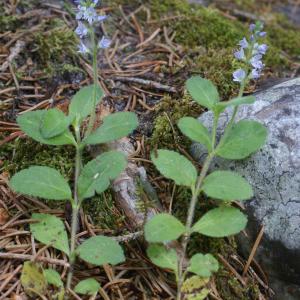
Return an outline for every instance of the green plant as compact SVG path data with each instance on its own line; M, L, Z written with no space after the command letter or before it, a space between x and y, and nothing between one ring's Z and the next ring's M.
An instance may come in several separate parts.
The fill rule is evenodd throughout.
M262 30L262 25L259 23L250 25L251 36L249 41L245 38L238 43L241 47L235 54L236 58L242 62L244 68L233 72L233 80L240 83L240 88L238 96L232 100L221 102L217 89L211 81L195 76L187 80L186 86L189 93L197 103L212 111L214 118L211 132L202 124L192 117L184 117L179 120L178 126L182 133L194 141L203 144L209 152L199 174L193 164L185 157L173 151L161 149L151 155L152 161L159 171L166 177L174 180L176 184L190 188L192 196L185 226L171 214L162 213L155 216L145 224L145 238L150 244L147 253L152 262L160 267L170 269L174 272L178 286L177 291L177 299L181 300L188 272L205 278L209 277L218 270L218 261L210 254L197 253L188 260L186 257L187 247L193 233L198 233L211 237L223 237L230 236L239 232L245 228L247 221L246 216L238 209L230 205L233 200L246 200L253 197L253 190L247 181L237 173L231 171L219 170L208 174L210 165L214 157L218 156L227 159L243 159L256 151L264 144L267 134L266 127L255 121L243 120L235 123L235 119L239 105L252 104L256 99L252 96L243 96L244 89L250 80L258 78L264 65L261 60L267 49L265 44L258 45L258 39L266 34ZM196 204L201 193L216 200L219 206L208 211L195 223L194 218ZM217 127L220 114L229 107L233 108L232 116L219 140L217 141ZM169 242L181 238L182 251L178 253L165 244ZM207 292L204 288L201 293L202 297L196 299L203 299L207 296Z
M10 179L10 186L16 192L45 199L70 201L72 208L71 236L69 241L68 235L63 222L55 216L47 214L35 213L31 217L38 222L30 224L30 230L36 240L53 247L65 253L69 259L70 266L66 284L67 291L71 288L74 264L77 257L89 263L99 266L106 264L117 264L125 260L122 248L114 239L104 236L96 236L88 239L76 248L76 238L78 214L84 200L104 192L110 186L110 181L118 177L125 168L127 163L125 156L122 152L114 151L105 152L83 166L82 153L85 146L111 142L129 134L137 127L138 123L136 115L130 112L121 112L112 114L104 118L101 126L93 131L95 120L96 105L103 99L103 93L98 82L97 55L99 49L108 46L107 39L105 46L102 38L99 44L96 43L96 34L93 26L95 22L103 20L104 16L98 16L94 8L98 1L89 1L85 3L81 2L79 14L83 14L82 18L88 21L89 25L80 24L76 31L80 35L89 33L92 41L92 47L90 51L85 45L85 53L92 53L93 59L94 83L78 91L72 99L67 116L60 109L53 108L45 111L39 110L26 113L18 117L17 121L21 129L29 136L40 143L59 146L70 145L74 146L76 151L75 158L75 172L73 188L73 193L66 179L55 169L45 166L32 166L17 173ZM41 273L38 268L34 268L35 272L46 279L42 280L43 292L30 288L31 277L26 276L33 270L27 267L23 271L24 282L33 293L38 294L44 292L44 281L60 289L60 296L62 300L65 292L59 275L55 270L49 269ZM76 284L75 291L82 294L95 294L99 289L99 284L93 279L88 279ZM83 122L90 115L88 127L84 131Z

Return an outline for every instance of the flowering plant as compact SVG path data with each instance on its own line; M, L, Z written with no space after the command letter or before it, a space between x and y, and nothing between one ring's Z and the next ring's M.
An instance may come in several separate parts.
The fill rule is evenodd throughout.
M227 159L244 159L259 149L265 142L267 134L266 127L255 121L244 120L234 123L239 105L252 104L255 100L254 96L243 96L244 89L249 80L258 78L264 65L261 60L267 49L266 45L257 43L258 39L264 36L266 32L261 32L263 25L259 23L250 25L251 36L249 41L245 38L238 42L241 48L234 54L237 59L243 61L244 67L233 73L233 80L240 84L238 96L232 100L220 102L218 91L211 81L195 76L187 80L186 86L189 93L195 101L213 112L214 118L211 132L202 124L195 119L190 117L180 118L178 126L182 133L194 141L203 144L207 149L208 153L199 175L193 164L185 157L173 151L160 149L152 154L152 161L159 171L166 177L174 180L177 185L185 186L191 189L192 195L185 225L171 214L163 213L156 215L145 224L145 238L150 244L147 251L149 257L153 263L161 267L170 269L174 272L178 286L177 291L177 299L181 300L185 284L188 284L187 273L193 273L205 280L218 270L218 261L210 254L197 253L188 260L186 256L187 249L191 234L196 233L211 237L223 237L230 236L239 232L245 228L247 221L246 216L238 209L230 204L235 200L247 200L254 196L252 188L246 180L235 172L222 170L215 171L207 175L211 163L215 156ZM218 207L208 211L195 223L194 219L196 204L201 193L217 201ZM219 116L227 107L233 107L233 114L226 127L223 134L218 141L216 134ZM168 247L168 242L178 239L181 241L182 251L176 251ZM198 293L190 298L204 299L210 292L206 289L202 289L200 298Z
M127 162L123 153L116 151L105 152L83 166L82 151L88 145L107 143L121 138L129 134L138 126L137 116L131 112L121 112L112 114L104 118L102 125L94 131L96 105L100 103L104 95L98 81L97 54L99 49L107 48L110 44L108 39L103 37L96 43L95 25L107 17L97 14L95 8L98 1L86 1L78 1L78 12L76 16L79 24L75 31L81 39L79 51L87 55L92 54L93 59L94 83L79 90L73 97L70 104L68 115L55 108L47 110L38 110L26 113L18 117L17 121L20 127L28 136L41 143L58 146L67 145L73 145L76 150L73 194L67 181L57 170L44 166L32 166L15 174L10 181L11 188L16 192L45 199L69 201L72 206L72 221L70 242L64 224L58 217L47 214L34 213L31 218L38 222L30 224L30 230L36 240L53 247L65 253L69 259L70 266L66 284L67 292L72 286L72 280L74 264L77 257L91 264L99 266L106 264L117 264L125 260L122 248L114 239L104 236L97 236L89 238L77 247L76 236L78 225L78 213L84 200L92 197L96 193L102 193L109 187L110 181L118 177L121 172L125 169ZM95 279L87 279L76 285L75 291L82 294L97 294L100 285ZM44 270L44 275L49 284L57 286L61 290L59 299L63 299L65 291L59 274L53 269ZM84 121L90 115L87 130L82 126ZM24 267L25 272L31 266L27 263ZM89 38L90 45L85 44Z

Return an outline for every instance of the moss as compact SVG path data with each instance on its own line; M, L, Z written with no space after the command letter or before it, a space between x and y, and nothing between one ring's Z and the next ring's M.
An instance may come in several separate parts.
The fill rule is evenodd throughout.
M150 145L153 147L163 148L164 147L170 148L174 148L176 144L182 145L183 147L189 145L191 142L184 137L180 135L177 129L176 124L179 119L184 116L191 116L198 117L202 109L198 105L191 101L191 97L189 95L185 94L182 99L173 99L168 95L163 98L159 104L157 108L157 116L154 121L154 129L151 137L149 140Z
M245 26L241 25L239 22L227 19L220 14L218 10L203 7L199 5L193 5L189 4L185 1L177 0L171 0L165 1L155 0L151 2L151 9L156 17L161 17L168 13L173 16L177 14L178 18L171 19L168 23L171 28L176 31L175 41L187 47L191 47L202 46L208 48L219 48L234 47L239 39L242 38L246 31Z
M21 170L27 168L32 165L48 166L57 169L66 179L71 179L73 172L73 168L75 152L72 146L68 146L60 147L43 145L30 139L17 139L15 142L6 144L3 148L1 146L0 157L4 162L1 168L2 171L8 172L12 175Z
M0 32L10 31L14 31L20 24L21 23L15 15L0 15Z
M232 77L233 71L240 67L238 62L234 59L232 53L233 53L232 49L224 49L216 50L210 49L201 54L190 59L189 62L190 68L192 73L200 74L203 77L211 80L217 87L220 94L221 98L225 100L236 94L239 88L237 84L233 82Z
M269 39L276 47L278 51L282 50L292 57L294 57L300 59L300 34L299 30L294 29L290 28L284 28L274 22L274 23L267 27L268 35L269 35Z
M77 41L75 33L69 28L59 19L53 19L50 23L46 25L46 28L44 32L38 32L34 37L34 42L38 56L42 65L47 67L51 69L51 66L75 60L78 56L76 51Z
M101 194L102 195L97 195L90 199L86 200L83 204L83 208L86 214L90 216L95 225L96 225L103 229L115 230L119 230L123 224L124 216L120 215L116 209L114 203L113 194L111 190L108 190Z
M257 284L252 278L248 278L247 284L245 286L240 283L237 278L234 277L230 272L225 269L221 269L215 278L216 286L219 293L222 299L231 300L247 300L251 299L256 300L260 299L260 293L259 288Z

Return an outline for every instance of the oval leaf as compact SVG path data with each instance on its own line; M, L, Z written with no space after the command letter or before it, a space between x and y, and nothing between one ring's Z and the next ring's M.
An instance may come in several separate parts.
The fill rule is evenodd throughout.
M252 188L248 182L242 177L238 174L234 172L228 171L215 171L206 177L203 182L202 189L205 193L209 197L221 200L229 201L238 200L245 200L249 199L253 197L253 192Z
M103 236L96 236L90 238L78 247L76 251L81 259L85 261L94 265L100 266L104 264L110 264L115 265L124 261L125 259L123 251L120 245L116 241L111 238Z
M85 165L81 172L78 182L78 194L80 199L92 197L95 193L95 190L99 194L106 190L109 186L111 180L116 179L125 168L127 164L127 162L124 154L118 151L112 151L101 154L97 157Z
M187 80L186 85L188 91L194 100L200 104L201 105L209 109L212 109L215 103L219 102L219 96L218 92L216 88L212 82L199 76L194 76Z
M97 144L111 142L119 139L126 136L131 133L135 130L138 125L138 120L136 114L132 112L118 112L107 116L103 120L103 124L93 132L93 133L83 140L83 143L88 144Z
M97 294L98 290L100 289L100 285L97 280L93 279L94 278L90 278L81 281L75 286L74 291L79 294L88 295L93 295Z
M91 112L91 111L95 109L94 105L97 105L102 99L103 95L104 95L102 90L99 85L94 85L94 84L82 88L74 95L71 101L69 108L69 114L72 118L72 119L76 118L79 120L81 120L88 116ZM94 93L96 93L96 103L94 103Z
M41 166L32 166L17 173L11 178L10 182L10 186L15 192L46 199L57 200L64 200L72 198L70 187L64 177L56 170L52 168Z
M193 165L188 159L181 155L176 152L167 150L158 150L157 152L158 156L156 157L156 153L152 153L151 158L154 164L159 171L166 177L170 179L174 180L177 185L181 185L189 187L193 187L195 185L197 178L197 173L196 169Z
M42 122L46 112L45 110L38 110L36 111L28 112L23 114L17 118L17 122L19 125L22 131L35 140L39 142L44 144L55 145L64 145L71 144L76 145L75 139L71 133L68 129L59 135L51 138L47 139L43 137L40 130Z
M247 219L245 215L241 213L238 209L231 207L220 207L211 210L204 215L199 221L194 224L193 229L192 227L193 232L197 232L207 236L214 237L224 237L236 234L240 232L240 231L244 229L247 223Z
M48 139L59 135L66 131L71 122L70 121L71 119L66 116L63 112L58 109L54 108L55 109L50 109L46 111L42 119L41 126L40 130L43 137L44 138Z
M165 213L161 213L156 215L149 220L146 224L144 229L145 237L148 242L162 242L175 240L182 235L185 231L185 226L177 219L173 216Z
M210 151L212 150L211 137L206 127L201 123L195 119L191 117L184 117L180 119L178 123L178 127L180 128L181 132L192 140L200 143L206 146L206 148Z
M44 276L49 284L59 288L59 287L63 287L63 283L59 274L56 270L52 269L47 269L43 271Z
M209 277L211 276L213 272L217 272L219 267L218 261L215 259L213 255L209 254L204 255L199 253L193 256L190 261L190 266L188 267L188 271L196 274L202 277Z
M33 235L35 239L47 245L50 245L55 248L62 251L68 255L69 255L69 250L68 237L65 228L64 223L57 217L53 215L47 214L40 214L36 213L32 215L32 219L39 222L30 224L30 230Z
M20 280L26 294L31 297L36 297L38 293L39 294L41 295L45 295L47 290L47 283L40 265L33 262L27 261L23 263L23 266Z
M220 146L216 150L216 154L221 157L228 159L242 159L247 157L251 154L255 152L264 145L267 137L267 128L257 121L242 120L235 124L234 126L227 136L224 141L221 141Z
M176 250L172 249L167 250L163 245L155 244L153 244L148 247L147 252L148 257L149 257L154 264L162 268L172 269L176 274L177 273L178 267L178 260Z

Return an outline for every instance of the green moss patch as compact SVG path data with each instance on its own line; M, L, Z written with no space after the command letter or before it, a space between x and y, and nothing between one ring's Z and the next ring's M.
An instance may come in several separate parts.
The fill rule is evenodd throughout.
M2 171L8 172L12 175L21 170L27 168L32 165L46 166L54 168L60 172L66 178L70 180L73 175L73 168L75 152L73 146L66 146L62 147L50 146L44 145L29 139L17 139L12 143L8 143L1 147L0 154L0 158L4 162L1 168Z

